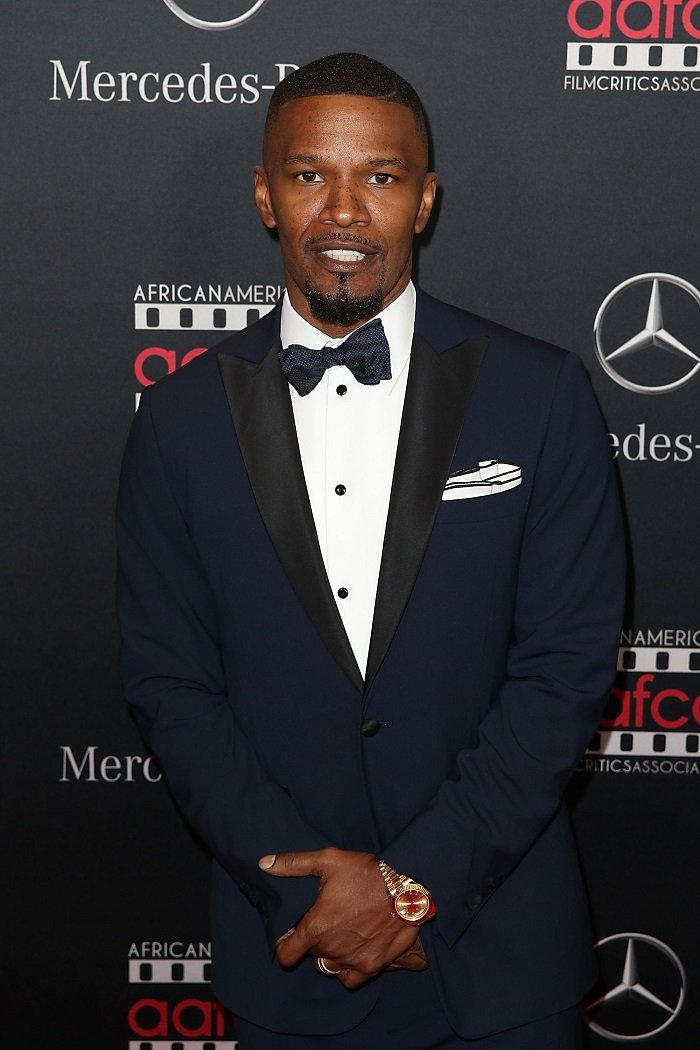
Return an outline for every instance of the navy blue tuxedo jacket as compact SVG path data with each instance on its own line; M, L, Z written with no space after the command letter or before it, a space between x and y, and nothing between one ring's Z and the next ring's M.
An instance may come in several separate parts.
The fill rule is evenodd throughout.
M409 376L389 510L366 678L360 676L325 573L302 472L287 384L279 365L279 309L145 392L134 422L123 467L118 516L124 685L128 701L183 813L213 855L212 924L215 993L237 1013L270 1029L311 1034L347 1030L368 1013L387 974L356 992L319 977L310 958L287 972L273 958L274 941L314 902L316 879L273 879L256 866L262 854L334 846L373 852L431 888L438 912L421 935L447 1016L460 1035L478 1038L576 1003L593 979L587 907L562 793L597 723L614 667L623 596L623 556L617 496L606 435L580 359L419 294ZM464 500L441 500L448 474L493 459L522 467L522 484L508 491ZM359 731L369 717L381 723L373 737Z

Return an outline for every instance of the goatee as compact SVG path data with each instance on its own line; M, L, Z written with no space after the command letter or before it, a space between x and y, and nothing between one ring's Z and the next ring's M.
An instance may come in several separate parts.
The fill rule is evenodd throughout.
M312 287L308 279L304 289L304 294L314 317L321 322L342 327L350 327L370 318L380 311L384 297L382 287L378 286L372 294L361 296L352 296L347 275L340 275L338 279L338 289L336 295L327 295Z

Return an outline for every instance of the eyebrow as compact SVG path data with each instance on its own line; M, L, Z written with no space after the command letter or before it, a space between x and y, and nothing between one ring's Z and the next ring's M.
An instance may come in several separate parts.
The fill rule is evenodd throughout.
M376 168L391 167L407 170L408 166L404 160L397 156L392 156L384 157L367 157L365 163L370 167ZM285 159L285 164L296 164L300 163L315 166L320 165L324 163L324 156L316 154L296 153L287 155Z
M318 155L310 154L297 153L293 154L289 154L285 159L285 163L289 164L298 163L303 163L313 165L318 163L321 159Z
M389 157L371 157L366 160L368 164L373 167L396 167L402 169L407 170L408 166L404 160L396 156L391 156Z

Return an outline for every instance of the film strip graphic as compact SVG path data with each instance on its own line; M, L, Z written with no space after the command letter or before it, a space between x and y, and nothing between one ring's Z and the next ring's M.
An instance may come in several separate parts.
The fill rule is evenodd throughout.
M135 958L129 960L129 972L128 979L130 984L204 984L210 982L211 962L207 959L189 959L185 960L165 959L141 959Z
M135 330L203 331L236 331L244 328L258 320L273 309L274 304L225 304L199 303L188 305L177 303L134 303Z
M654 44L642 43L629 43L623 44L607 42L585 43L570 41L567 45L567 70L643 71L656 72L700 72L700 49L697 45L673 43Z
M700 753L700 733L653 731L634 730L600 730L594 736L586 751L586 755L609 756L652 756L672 758L685 757L697 757ZM696 648L672 647L661 648L629 646L618 650L617 672L700 674L700 650Z
M238 1044L236 1040L188 1040L131 1040L128 1045L128 1050L236 1050Z
M586 751L586 755L601 756L625 756L629 757L648 756L671 758L692 758L700 756L700 733L626 730L597 731Z
M663 648L639 647L620 647L618 654L617 671L653 672L700 673L700 649L694 648L671 647Z

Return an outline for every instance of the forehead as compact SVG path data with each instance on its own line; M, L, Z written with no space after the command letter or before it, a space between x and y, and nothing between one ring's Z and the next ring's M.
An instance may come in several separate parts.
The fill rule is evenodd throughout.
M384 154L401 155L407 163L425 165L427 158L426 146L412 110L405 105L374 98L354 95L339 94L314 96L292 100L284 104L266 128L264 147L265 162L280 163L288 153L302 153L348 151L360 154Z

